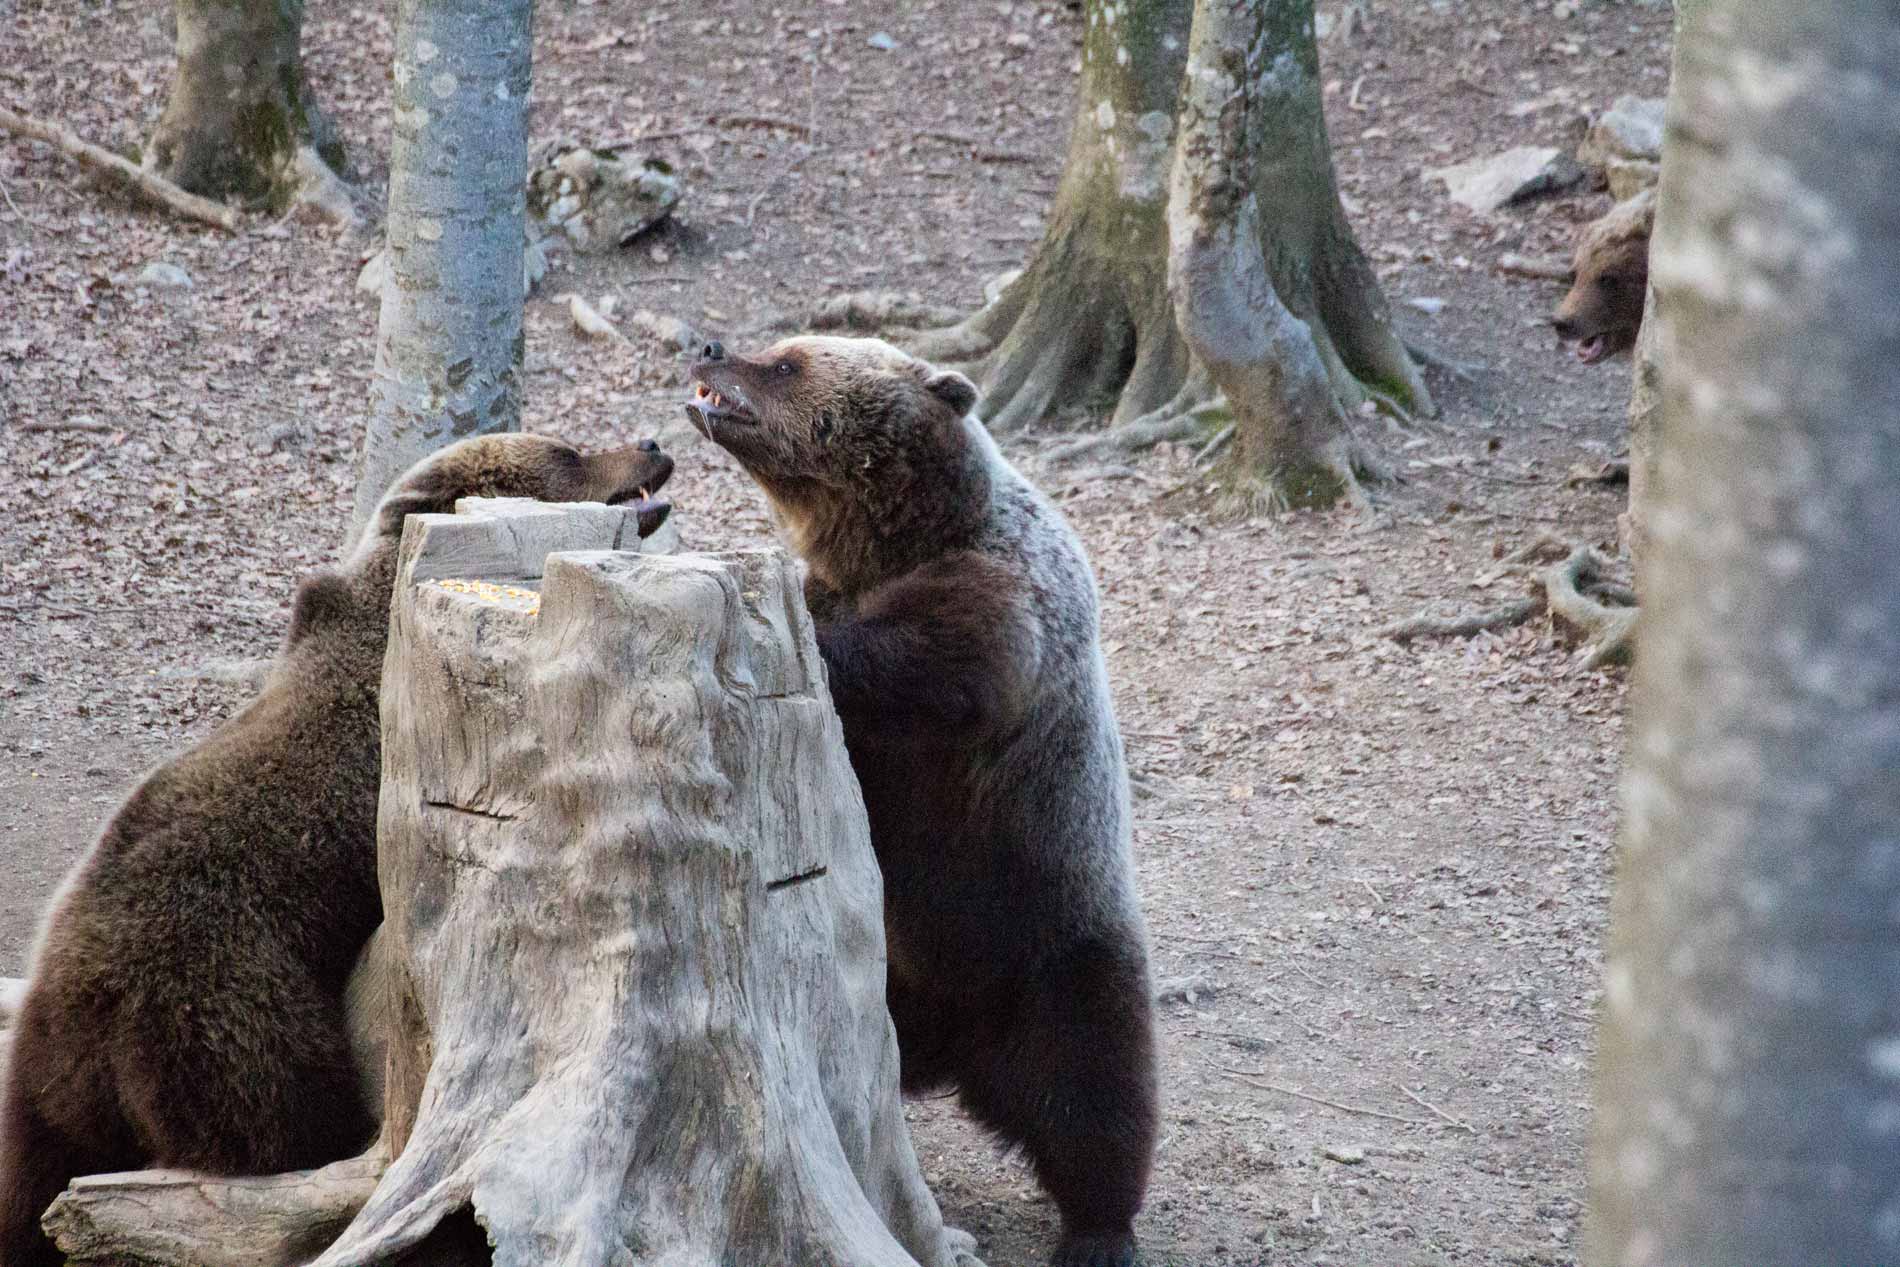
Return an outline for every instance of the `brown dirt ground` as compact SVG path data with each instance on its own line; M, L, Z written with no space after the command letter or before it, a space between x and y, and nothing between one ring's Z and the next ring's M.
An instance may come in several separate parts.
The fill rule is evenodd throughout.
M1538 326L1557 289L1493 272L1502 251L1557 252L1607 198L1584 194L1481 220L1451 206L1422 169L1524 143L1570 143L1581 111L1664 86L1669 10L1584 0L1375 0L1368 29L1326 46L1329 114L1344 196L1410 336L1487 369L1469 384L1431 376L1445 410L1439 425L1384 437L1408 478L1385 492L1385 525L1369 531L1334 513L1235 524L1212 514L1180 452L1093 473L1047 468L1030 442L1011 452L1055 494L1088 543L1104 589L1107 650L1141 799L1135 844L1165 1002L1166 1127L1142 1234L1152 1264L1564 1264L1574 1259L1624 699L1619 675L1587 674L1548 626L1401 649L1373 633L1389 619L1499 602L1523 582L1477 583L1498 555L1545 533L1611 545L1621 491L1563 487L1565 470L1621 448L1626 370L1575 365ZM0 222L0 974L21 972L38 910L139 771L228 716L245 692L196 675L208 661L272 652L295 576L330 556L342 530L372 357L375 304L352 287L366 245L315 223L254 218L236 239L133 206L85 182L45 147L0 139ZM889 288L964 307L1033 246L1061 163L1078 53L1079 15L1060 4L826 2L772 10L731 0L577 0L540 6L534 136L643 137L681 168L689 191L675 226L605 262L563 256L528 307L529 426L597 445L657 433L682 460L671 491L692 546L755 542L770 531L761 502L729 461L682 425L680 364L650 344L624 349L580 341L554 298L569 290L675 314L740 343L763 321L844 289ZM122 146L149 132L169 83L170 46L151 2L0 0L0 100ZM915 1106L919 1150L949 1218L976 1232L992 1265L1034 1262L1054 1223L1030 1176L939 1103ZM386 174L390 5L317 3L309 11L307 62L375 200ZM154 258L189 270L189 292L146 291L132 280ZM84 414L106 431L33 431ZM1442 297L1436 318L1402 302Z

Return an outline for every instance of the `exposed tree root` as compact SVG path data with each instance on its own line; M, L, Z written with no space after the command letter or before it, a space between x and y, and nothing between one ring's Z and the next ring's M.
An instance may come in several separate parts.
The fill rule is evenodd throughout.
M1214 440L1234 423L1232 411L1216 391L1197 401L1172 401L1162 409L1127 423L1065 442L1053 448L1049 454L1050 460L1059 463L1141 452L1162 443L1195 440L1211 446Z
M1467 637L1493 629L1511 627L1524 623L1544 608L1543 599L1527 597L1492 608L1483 609L1448 618L1416 616L1390 624L1379 630L1379 636L1402 643L1418 638Z
M44 1216L44 1227L70 1259L83 1262L134 1262L153 1267L283 1267L306 1262L339 1234L369 1198L389 1161L379 1140L366 1154L318 1169L267 1176L220 1177L179 1170L140 1171L76 1178Z
M1574 277L1574 270L1569 260L1560 256L1527 256L1515 253L1507 253L1499 257L1496 266L1498 271L1506 274L1540 280L1547 280L1569 283Z
M298 147L289 162L284 185L291 190L291 201L295 206L306 208L321 218L344 230L353 232L364 228L366 220L357 192L313 146L306 144Z
M954 326L963 320L964 314L954 309L928 304L895 292L859 291L834 296L822 302L801 317L790 317L771 323L772 329L846 330L860 332L890 332L891 336L902 337L901 329L913 331Z
M1639 609L1632 606L1607 606L1585 591L1595 589L1608 563L1594 550L1586 546L1577 548L1566 560L1545 570L1540 577L1552 615L1583 632L1587 640L1584 652L1584 667L1592 669L1629 662Z
M1613 459L1598 463L1581 463L1571 468L1564 480L1565 487L1575 487L1587 485L1627 486L1630 478L1630 462L1626 459Z
M1487 363L1459 361L1418 342L1407 340L1404 345L1411 357L1421 365L1446 374L1457 380L1469 382L1489 369Z
M1490 630L1515 626L1546 612L1584 636L1583 666L1589 670L1629 662L1639 610L1632 590L1605 577L1609 564L1593 548L1583 545L1569 551L1562 561L1534 573L1532 595L1506 604L1444 618L1419 615L1381 627L1379 636L1403 643L1425 637L1467 637ZM1529 563L1559 545L1548 538L1540 538L1504 561L1506 566L1480 579L1488 583L1516 564Z
M188 217L233 232L238 230L239 214L230 207L192 193L114 153L81 139L67 124L22 115L0 105L0 129L51 144L82 165L113 176L132 191L150 201L168 207Z

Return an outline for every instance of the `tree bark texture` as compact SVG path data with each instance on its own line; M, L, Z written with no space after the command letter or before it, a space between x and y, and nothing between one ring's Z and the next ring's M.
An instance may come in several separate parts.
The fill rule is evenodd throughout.
M898 1051L885 1004L881 880L794 567L780 551L652 558L607 551L550 555L538 600L482 598L442 575L504 570L470 561L506 557L515 537L505 520L412 517L404 544L384 685L384 768L378 843L394 1007L402 1021L391 1045L385 1135L399 1154L352 1227L319 1260L323 1267L383 1262L422 1240L446 1216L471 1206L501 1264L956 1264L968 1240L945 1229L913 1155L898 1099Z
M145 163L159 175L191 193L281 202L301 180L293 162L300 147L313 147L328 166L340 169L344 158L339 140L310 98L300 53L304 0L175 0L176 62L170 96L149 145Z
M1644 509L1654 477L1657 432L1662 404L1660 352L1663 316L1658 311L1654 273L1646 287L1644 311L1637 343L1632 353L1632 389L1628 416L1630 467L1627 507L1618 522L1618 538L1640 573L1648 542ZM1669 111L1678 110L1680 99L1674 89L1687 22L1699 17L1709 0L1677 0ZM1667 195L1661 187L1657 192L1658 202Z
M180 1267L288 1267L309 1261L340 1233L370 1194L388 1159L379 1150L316 1170L258 1177L218 1177L180 1170L155 1170L82 1177L73 1181L48 1210L43 1223L70 1264L159 1264Z
M1900 1262L1900 538L1900 374L1894 301L1900 277L1900 12L1883 0L1710 0L1681 43L1652 264L1660 316L1662 404L1645 514L1648 524L1622 855L1613 914L1591 1175L1593 1265Z
M1356 453L1343 401L1359 383L1329 331L1322 303L1332 303L1349 330L1383 333L1396 360L1380 368L1389 376L1406 355L1364 304L1378 288L1345 227L1334 188L1319 99L1311 3L1244 6L1205 0L1197 6L1186 69L1169 202L1169 282L1175 313L1194 356L1224 393L1234 416L1235 436L1225 463L1240 488L1264 487L1272 503L1325 505L1356 486ZM1417 393L1401 382L1397 389L1410 401ZM1303 310L1297 314L1282 297L1284 290ZM1343 345L1358 352L1372 345L1351 341ZM1339 285L1341 267L1356 280Z
M1169 298L1170 173L1181 134L1177 117L1195 7L1191 0L1093 0L1087 5L1082 80L1069 153L1045 238L1026 270L990 305L962 326L916 340L917 350L931 356L982 355L983 412L994 431L1015 431L1063 408L1112 406L1119 447L1208 433L1228 419L1217 403L1219 385L1193 355ZM1286 305L1310 326L1335 394L1348 409L1374 398L1402 411L1433 407L1418 371L1391 330L1377 280L1353 240L1337 195L1320 98L1310 0L1246 7L1223 19L1255 29L1268 64L1248 69L1244 124L1228 128L1220 139L1241 148L1220 158L1242 170L1256 207L1247 242L1226 244L1261 258Z
M393 93L393 142L387 230L387 259L371 401L353 522L359 530L392 479L428 452L468 435L517 429L521 403L523 260L532 0L398 0Z
M1019 430L1062 408L1114 406L1116 419L1132 419L1164 405L1182 389L1189 372L1188 354L1169 312L1166 293L1166 221L1168 161L1191 14L1191 0L1092 0L1087 4L1080 89L1067 158L1042 244L1022 274L969 323L981 350L993 349L980 376L985 416L996 432Z

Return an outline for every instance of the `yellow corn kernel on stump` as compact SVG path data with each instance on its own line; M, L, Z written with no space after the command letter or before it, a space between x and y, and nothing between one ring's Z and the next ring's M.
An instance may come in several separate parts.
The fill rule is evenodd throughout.
M511 586L499 585L486 581L445 578L431 582L439 587L449 591L474 597L482 601L512 607L531 616L539 615L540 594L533 590Z

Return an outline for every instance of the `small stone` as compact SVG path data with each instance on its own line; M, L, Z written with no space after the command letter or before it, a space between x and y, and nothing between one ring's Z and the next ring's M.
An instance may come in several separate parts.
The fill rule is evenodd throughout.
M1664 98L1648 98L1626 95L1616 99L1612 106L1593 121L1577 153L1578 161L1588 169L1603 170L1614 160L1635 160L1660 163L1665 124L1666 102Z
M897 46L897 42L889 33L882 31L878 31L870 36L866 41L868 46L883 51L893 51Z
M1321 1147L1321 1156L1343 1165L1356 1165L1364 1163L1366 1155L1363 1149L1354 1146L1338 1145L1329 1145Z
M670 165L658 159L624 157L613 149L597 150L562 142L529 174L528 202L531 212L551 230L560 233L580 252L601 252L625 245L669 216L682 198L681 183Z
M356 288L361 292L380 297L388 274L387 249L379 249L363 264L356 282Z
M1404 300L1406 305L1416 310L1431 316L1437 316L1447 307L1447 301L1442 298L1434 297L1409 297Z
M1488 214L1529 199L1567 189L1583 180L1584 171L1576 162L1556 148L1524 146L1490 157L1432 170L1427 175L1444 183L1454 201L1479 214Z
M155 260L147 264L136 277L137 284L157 289L191 289L194 284L190 275L181 267L167 261Z

